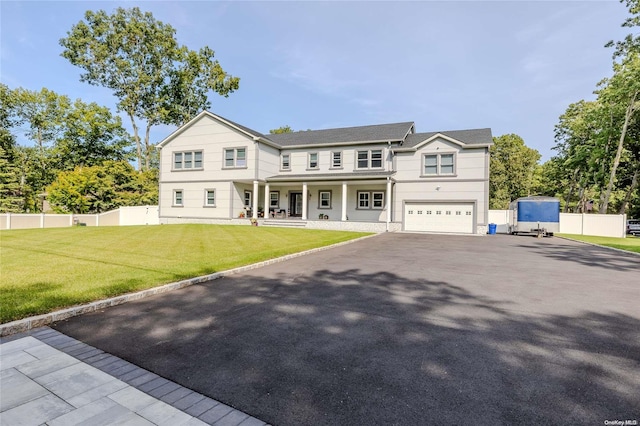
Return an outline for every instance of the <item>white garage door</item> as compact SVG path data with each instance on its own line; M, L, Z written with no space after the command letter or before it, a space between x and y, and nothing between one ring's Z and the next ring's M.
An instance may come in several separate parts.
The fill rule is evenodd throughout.
M473 223L474 211L472 203L451 203L447 204L433 203L406 203L404 216L404 229L408 231L438 232L449 233L473 233Z

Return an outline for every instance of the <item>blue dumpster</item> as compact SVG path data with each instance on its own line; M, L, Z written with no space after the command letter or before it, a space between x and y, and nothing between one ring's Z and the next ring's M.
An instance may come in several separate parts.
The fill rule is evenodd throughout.
M488 234L490 235L494 235L496 234L497 224L495 224L491 223L490 225L489 223L489 229Z

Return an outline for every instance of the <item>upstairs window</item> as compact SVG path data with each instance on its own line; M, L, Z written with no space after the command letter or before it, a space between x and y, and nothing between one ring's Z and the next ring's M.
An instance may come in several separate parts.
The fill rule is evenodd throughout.
M364 168L368 168L369 162L369 151L358 151L357 154L357 168L360 169Z
M331 168L342 168L342 152L338 151L331 153Z
M382 150L358 150L357 153L357 161L356 165L357 169L369 169L382 168Z
M284 170L290 170L290 154L282 154L281 159L281 169Z
M308 156L308 168L311 169L317 169L319 168L318 157L318 153L309 153Z
M423 172L425 176L450 175L455 175L455 154L451 153L446 154L424 154L424 165Z
M229 148L224 150L224 168L242 168L247 167L246 148Z
M173 157L173 169L176 170L202 169L203 165L203 155L202 151L187 151L185 152L174 152Z

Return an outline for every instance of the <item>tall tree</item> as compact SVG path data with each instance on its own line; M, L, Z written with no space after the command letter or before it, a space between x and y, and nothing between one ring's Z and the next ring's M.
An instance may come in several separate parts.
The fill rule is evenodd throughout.
M609 200L615 183L616 174L625 146L629 125L634 117L640 110L640 55L634 51L630 51L628 55L619 63L614 63L614 75L602 83L603 88L598 93L599 98L604 102L614 105L624 109L624 118L621 125L616 152L611 168L607 185L605 191L601 194L600 213L607 213Z
M138 160L138 170L149 169L153 149L150 139L150 129L157 124L179 125L189 120L199 111L211 107L207 95L211 90L225 97L239 88L239 78L228 75L214 58L214 51L207 46L195 52L177 43L174 28L157 20L148 12L143 13L138 7L129 9L119 8L110 16L103 10L85 12L85 19L76 24L60 42L64 49L62 56L85 71L81 76L81 81L111 89L118 100L118 109L126 113L131 122ZM140 127L137 120L144 122L144 141L140 135Z
M513 134L494 137L494 144L490 149L490 209L506 209L511 201L520 197L532 195L534 184L534 176L540 156L537 150L527 147L520 136Z
M122 125L120 117L112 114L108 108L92 103L87 104L78 99L64 115L62 132L54 147L53 154L56 159L58 170L72 170L78 166L88 166L99 165L108 160L115 161L130 160L132 142L128 134Z

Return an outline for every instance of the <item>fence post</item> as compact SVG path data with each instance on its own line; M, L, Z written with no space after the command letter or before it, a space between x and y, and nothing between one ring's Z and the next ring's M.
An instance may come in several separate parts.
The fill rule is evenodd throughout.
M74 215L72 214L69 215L70 221L69 226L72 227L73 225L73 221Z
M96 227L99 227L99 222L100 214L98 213L96 213Z
M585 217L585 213L582 213L581 220L581 234L579 235L585 235L584 222Z
M43 213L41 213L40 222L40 228L44 228L45 222L45 214Z
M11 213L9 212L7 212L6 225L7 229L10 230L11 228Z

